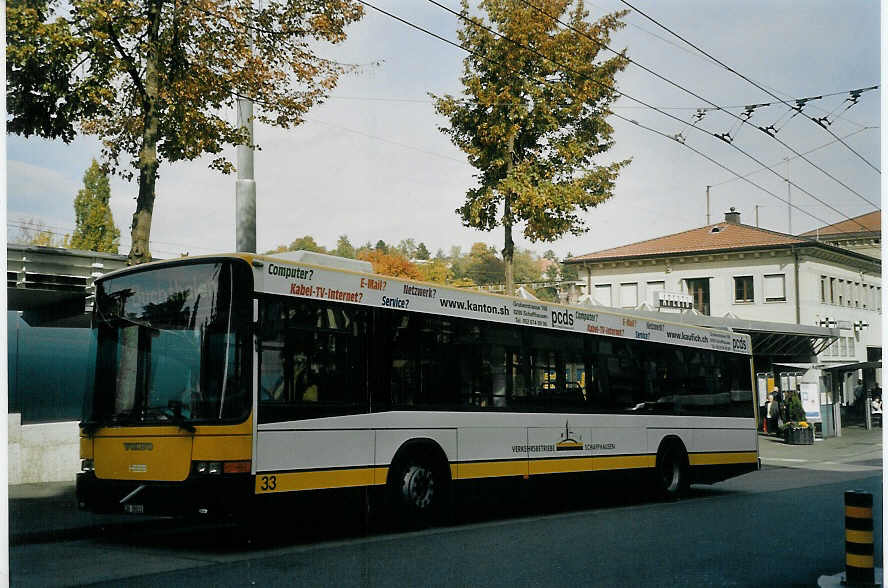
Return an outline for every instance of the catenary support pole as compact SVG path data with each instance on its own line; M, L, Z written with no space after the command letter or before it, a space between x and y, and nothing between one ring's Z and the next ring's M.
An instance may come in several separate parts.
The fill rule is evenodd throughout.
M250 145L238 145L236 149L237 153L236 208L236 251L256 253L256 187L254 175L252 139L253 135L252 123L253 105L249 99L239 98L238 103L238 125L242 128L246 128L250 138Z

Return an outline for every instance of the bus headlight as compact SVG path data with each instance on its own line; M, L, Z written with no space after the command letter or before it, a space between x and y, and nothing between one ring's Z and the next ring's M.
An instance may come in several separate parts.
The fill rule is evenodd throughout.
M250 473L251 463L248 459L247 461L230 461L226 462L218 461L197 461L193 462L193 472L198 475L214 475L240 473Z
M201 475L214 474L220 474L222 470L222 466L221 462L198 461L194 463L194 472Z
M81 459L81 472L89 472L94 471L94 459Z

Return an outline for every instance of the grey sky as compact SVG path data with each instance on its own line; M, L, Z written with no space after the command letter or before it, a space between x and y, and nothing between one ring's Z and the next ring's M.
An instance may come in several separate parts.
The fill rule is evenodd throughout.
M454 211L473 182L473 169L437 128L445 122L435 115L428 93L458 93L463 52L367 8L365 18L351 28L347 42L324 53L354 63L382 62L342 81L327 103L310 112L307 124L287 132L258 126L255 137L263 149L256 154L258 248L263 251L310 233L321 244L333 248L339 235L347 234L354 245L381 239L392 243L411 236L432 250L483 241L501 248L501 230L487 233L463 228ZM742 73L788 99L847 91L879 84L879 2L869 1L694 1L654 2L638 0L637 7ZM705 225L705 185L713 185L711 207L713 223L732 205L741 210L743 223L754 224L754 205L759 204L761 227L785 232L788 228L787 205L739 180L723 183L734 176L674 142L612 117L616 144L601 163L631 156L634 162L619 177L614 198L586 214L590 233L549 243L516 242L540 253L551 248L560 256L585 253ZM234 177L219 175L203 161L161 166L150 248L156 257L229 251L234 248ZM92 157L100 153L95 138L81 137L71 144L8 136L8 221L36 218L62 234L73 230L73 199ZM629 57L719 105L730 107L776 100L687 47L638 14L630 13L611 46L628 48ZM744 175L759 166L724 143L623 98L615 106L616 113L671 135L681 131L689 144ZM878 167L880 131L878 127L880 90L869 92L829 128L849 144ZM879 202L880 175L837 142L806 156L869 200ZM631 65L617 79L621 91L655 106L684 109L667 111L689 122L694 108L706 105ZM800 159L788 163L791 180L850 217L875 208ZM455 41L457 18L422 0L377 0L372 3ZM788 150L746 125L733 143L786 175ZM826 132L799 116L787 123L777 136L802 153L835 140ZM792 211L792 231L798 233L845 218L794 188L790 199L815 217ZM129 222L135 206L136 184L112 178L112 210L122 233L121 254L129 250ZM712 133L728 132L737 122L720 113L710 113L697 125ZM749 178L786 199L786 183L765 170ZM847 94L816 100L805 112L820 116L841 106ZM764 127L787 112L784 106L757 110L751 121ZM624 6L616 0L598 0L585 3L593 18ZM458 11L459 0L438 0Z

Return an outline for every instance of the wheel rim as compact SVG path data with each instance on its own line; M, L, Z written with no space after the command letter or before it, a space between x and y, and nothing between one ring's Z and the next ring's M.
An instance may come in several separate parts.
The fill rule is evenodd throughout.
M432 503L434 497L435 487L435 483L434 476L431 470L417 465L412 465L406 470L402 479L401 491L402 495L407 502L420 510L428 508Z
M681 478L681 467L674 455L670 454L665 456L660 468L662 482L665 490L669 493L674 493L678 490Z

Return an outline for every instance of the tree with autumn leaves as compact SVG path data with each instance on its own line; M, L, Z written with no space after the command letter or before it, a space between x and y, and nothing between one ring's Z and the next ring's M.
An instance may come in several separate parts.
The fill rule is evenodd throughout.
M251 145L252 138L227 115L239 97L251 98L258 107L257 121L287 129L301 123L308 109L324 100L340 77L354 67L318 57L316 51L322 43L339 43L346 38L345 28L363 16L361 5L353 0L266 0L257 7L248 0L133 0L7 0L7 130L18 134L71 141L78 131L101 137L104 169L130 179L138 177L138 197L132 221L132 246L127 262L134 264L150 260L149 241L159 164L193 159L209 154L213 156L210 166L226 174L235 168L221 153L226 146Z
M523 235L533 242L552 241L568 233L578 235L588 230L581 214L611 197L618 174L628 160L599 165L592 161L613 146L613 128L605 121L611 103L618 97L613 78L629 64L624 54L601 60L598 52L608 43L612 32L623 26L620 11L590 23L582 0L482 0L479 7L485 16L472 15L467 0L462 0L460 44L471 53L465 58L462 80L463 96L434 96L436 111L446 117L450 125L441 129L466 155L477 172L478 185L467 192L464 203L456 210L465 225L487 231L502 225L504 232L503 258L507 293L514 293L513 261L514 257L513 227L523 223ZM554 18L567 22L570 27L561 27Z

